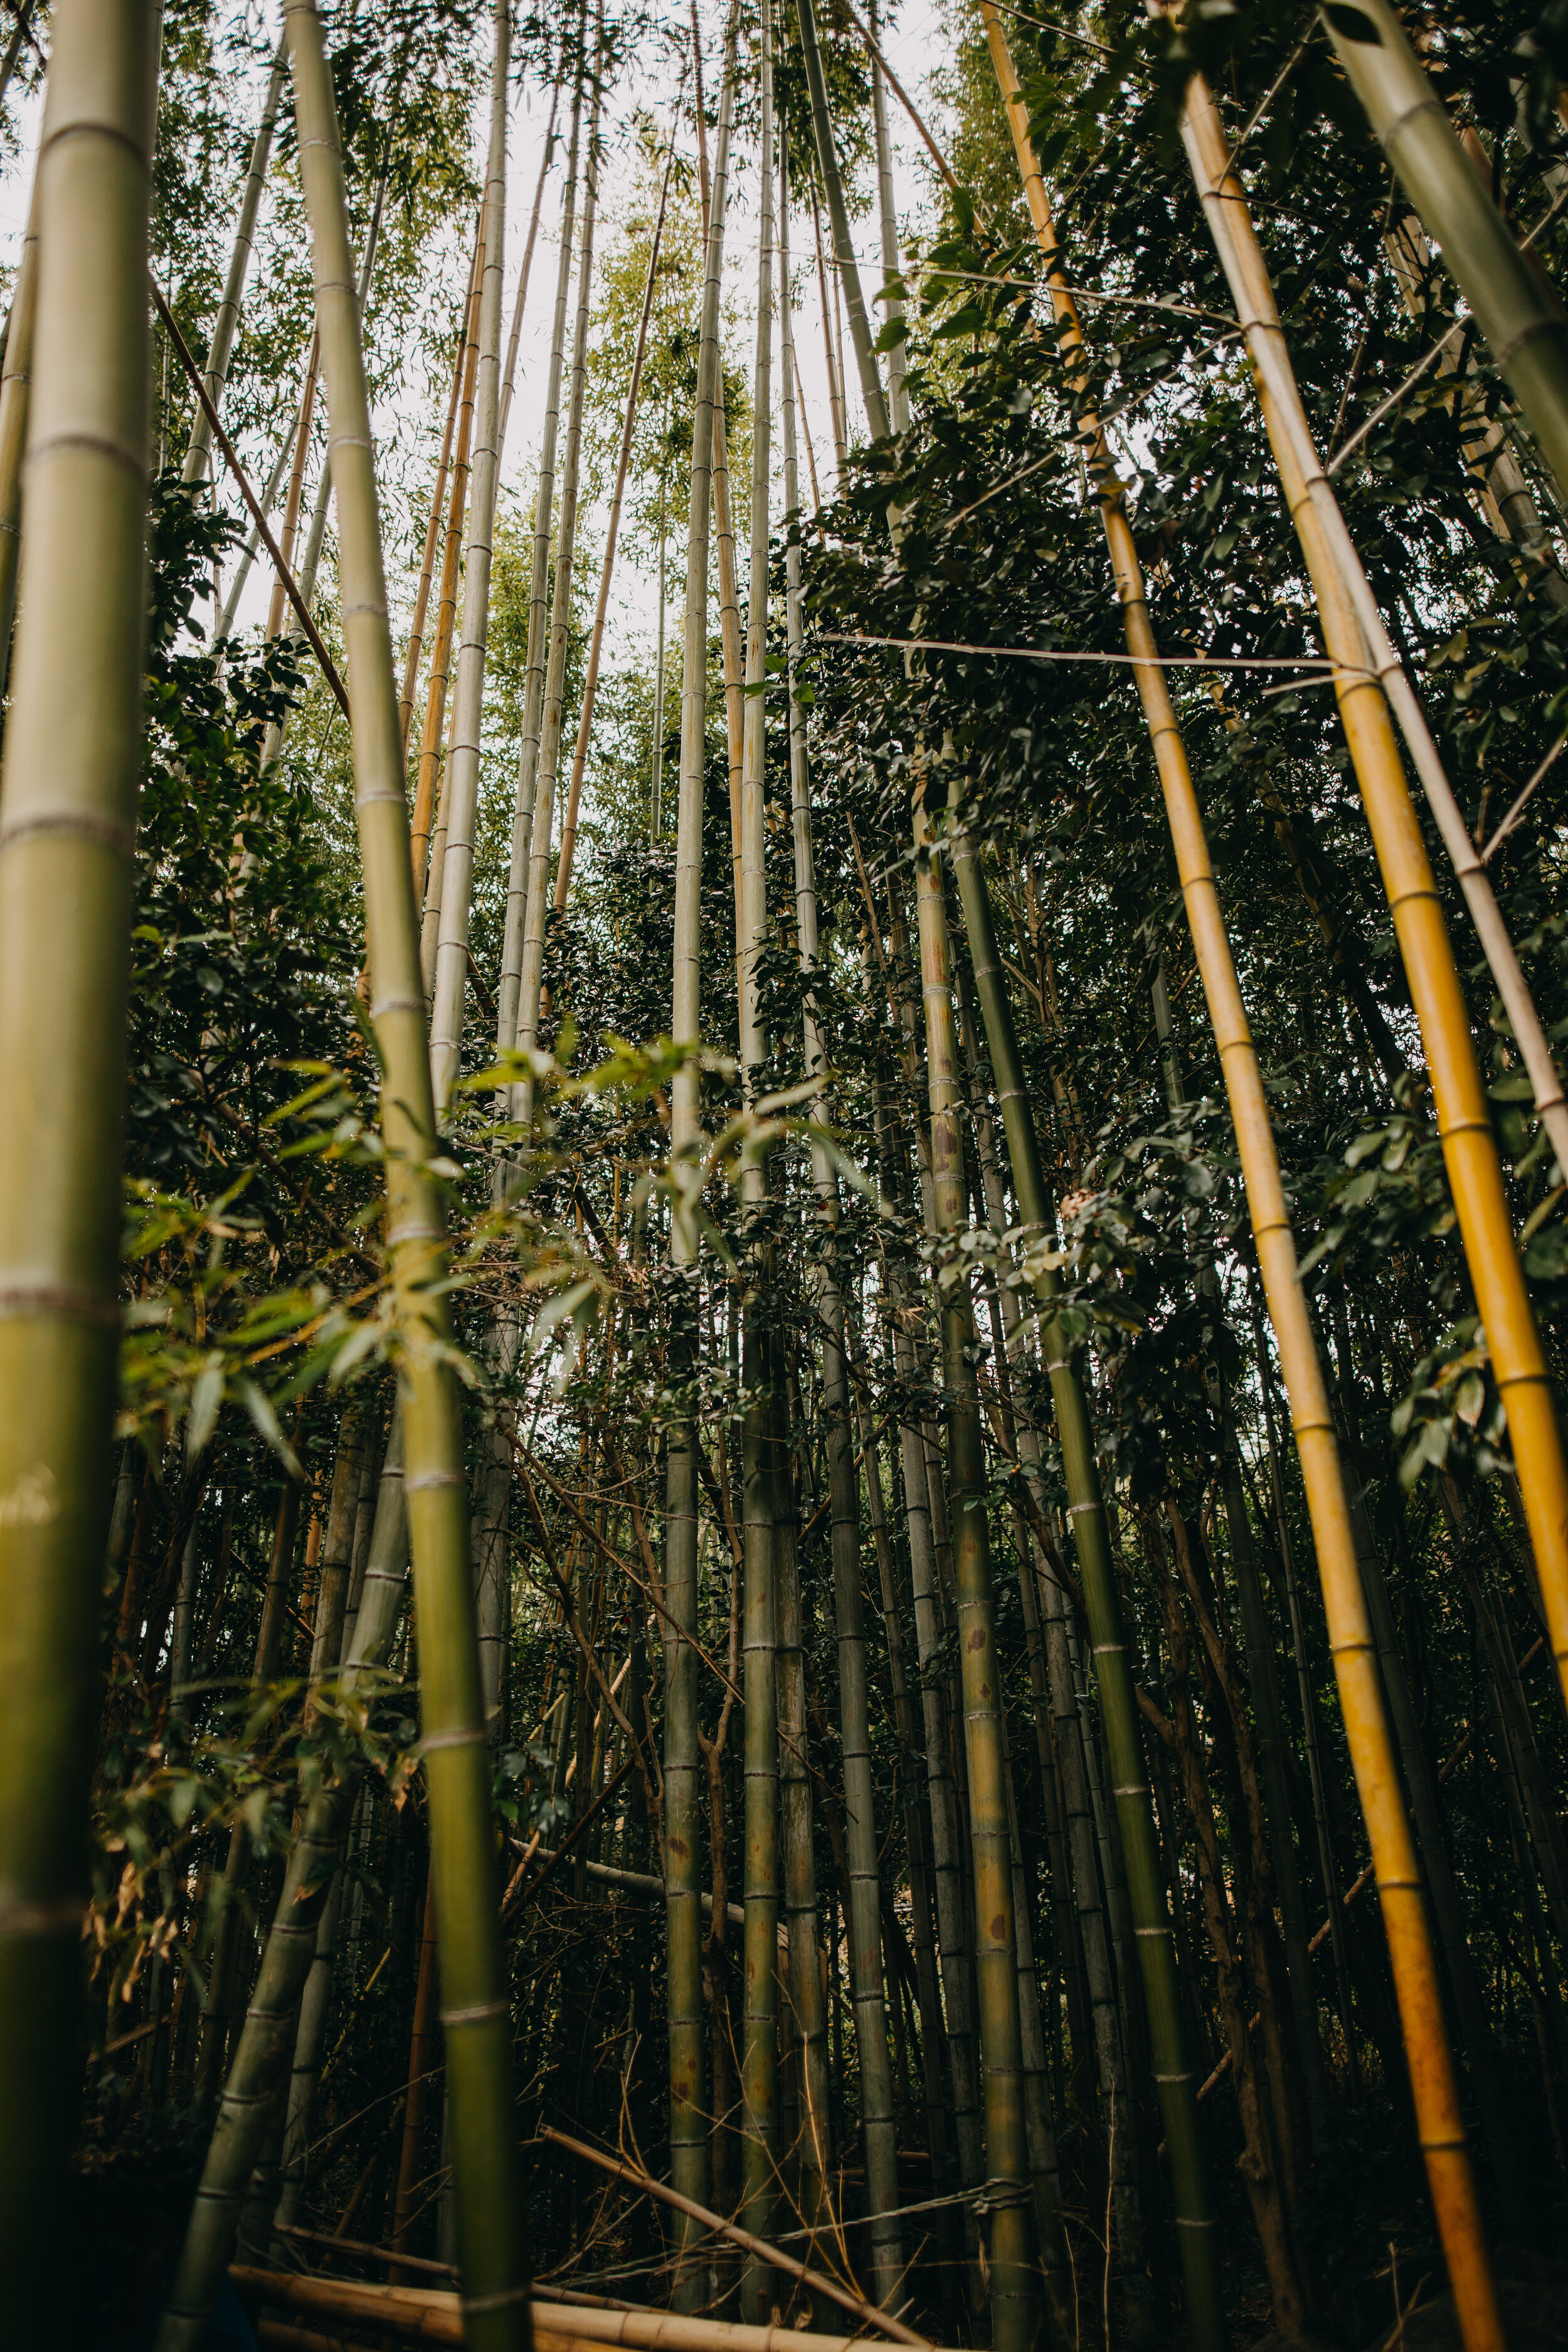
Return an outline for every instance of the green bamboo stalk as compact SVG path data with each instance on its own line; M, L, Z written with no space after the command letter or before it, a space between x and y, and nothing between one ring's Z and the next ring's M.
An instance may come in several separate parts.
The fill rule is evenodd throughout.
M443 2010L467 2336L476 2352L514 2352L531 2341L531 2310L516 2220L521 2200L512 2111L510 2045L469 1559L460 1409L450 1366L441 1198L426 1164L435 1141L393 653L387 619L371 424L329 65L313 0L289 0L286 13L330 419L345 644L351 681L356 803L366 904L370 1013L385 1076L381 1112L387 1153L388 1250L394 1304L402 1332L406 1498L420 1651L423 1741L431 1825L432 1871L441 1927ZM362 1650L370 1590L368 1579L355 1634Z
M498 1002L498 1051L508 1052L516 1042L549 630L550 560L557 445L579 182L584 79L579 71L574 89L566 178L563 201L560 250L534 514L522 720Z
M204 386L215 408L221 409L254 242L257 219L268 168L287 66L286 43L279 39L243 190L233 250L203 376ZM204 480L210 460L213 425L199 402L193 421L182 478L188 484Z
M811 1788L806 1754L806 1712L793 1470L787 1438L781 1429L775 1457L775 1527L779 1550L776 1581L781 1842L789 1958L789 2000L796 2058L799 2200L805 2228L814 2231L827 2215L828 2096L826 2004L820 1971ZM799 548L786 550L786 661L790 688L788 719L797 927L816 918L815 877L812 872L805 713L793 696L803 636ZM778 142L778 300L781 352L781 424L785 515L795 513L799 504L789 266L789 187L786 142ZM782 1391L775 1395L775 1409L782 1425L786 1406ZM807 1038L807 1066L815 1063Z
M570 640L584 413L589 351L589 324L598 190L598 141L604 79L595 74L589 129L578 263L576 322L542 712L536 788L531 821L515 1042L521 1051L537 1046L542 1007L542 972L549 909L554 807L563 740L566 661ZM531 1073L510 1088L510 1118L526 1130L532 1115L534 1089Z
M0 2163L0 2273L7 2286L7 2321L26 2341L45 2341L58 2325L61 2229L78 2065L80 1926L87 1880L87 1804L98 1700L100 1586L112 1489L110 1442L119 1338L118 1260L126 996L140 742L148 418L147 233L161 14L144 0L59 0L37 172L38 270L33 404L27 439L29 561L5 749L0 873L0 1654L8 1696L0 1739L7 1801L0 1814L0 2099L7 2121Z
M1067 1864L1059 1893L1068 1937L1076 1919L1082 1948L1095 2060L1104 2105L1103 2117L1127 2340L1133 2347L1152 2345L1156 2332L1138 2175L1135 2116L1128 2098L1126 2054L1096 1847L1096 1830L1067 1634L1065 1592L1037 1536L1019 1530L1018 1583L1026 1628L1042 1780L1060 1759ZM1008 1227L992 1122L976 1098L974 1120L988 1221L999 1235ZM996 1360L999 1385L1011 1382L1011 1368L1022 1360L1026 1328L1016 1288L1006 1284L995 1295L1001 1328ZM1038 1429L1026 1413L1015 1426L1015 1444L1038 1513L1047 1509ZM974 1039L969 992L961 1011L966 1055L979 1097L978 1041ZM1038 1603L1042 1587L1047 1598L1047 1624L1041 1626ZM1020 1952L1021 2002L1027 2025L1023 1962Z
M671 2171L673 2186L691 2201L706 2203L709 2171L709 2133L704 2104L700 1827L702 1791L699 1752L696 1637L699 1604L697 1436L689 1422L677 1421L668 1437L665 1533L665 1831ZM731 7L706 251L694 414L684 631L673 957L671 1035L678 1044L695 1048L700 1037L700 893L706 731L708 569L726 187L733 114L738 5ZM692 2312L707 2301L704 2265L691 2258L701 2235L700 2225L683 2216L678 2227L674 2307ZM699 1072L689 1061L671 1081L671 1152L692 1148L700 1130ZM677 1394L691 1376L696 1277L688 1272L689 1289L676 1301L668 1345L669 1381ZM679 1218L671 1223L671 1259L678 1269L691 1269L694 1238Z
M1060 1286L1054 1268L1037 1276L1036 1296L1068 1497L1068 1513L1083 1587L1148 2021L1150 2047L1168 2149L1190 2326L1195 2345L1215 2346L1224 2341L1212 2195L1200 2129L1133 1684L1097 1465L1087 1396L1051 1306ZM1019 1214L1025 1229L1047 1236L1054 1228L1011 1011L997 954L988 896L973 845L962 835L953 841L953 858ZM1075 1880L1083 1867L1075 1851Z
M766 1307L771 1253L760 1238L748 1249L742 1305L743 1643L744 1737L743 2024L741 2057L742 2210L746 2227L759 2238L773 2234L778 2165L778 1981L779 1856L773 1429L774 1345ZM751 493L751 542L740 821L741 894L739 1037L744 1099L754 1105L767 1055L757 965L768 943L764 814L765 716L772 411L773 247L774 219L773 78L770 0L759 0L760 188ZM767 2266L753 2257L743 2266L742 2316L755 2324L766 2323L773 2290ZM752 1149L742 1170L742 1203L749 1221L763 1218L769 1188L766 1161Z
M1342 0L1323 16L1334 50L1377 138L1466 299L1502 375L1518 400L1562 490L1568 490L1568 318L1516 241L1466 156L1458 136L1389 0Z
M873 124L879 192L879 209L885 289L901 284L901 267L897 229L891 150L888 123L886 84L876 46L879 29L877 0L867 0L872 42L871 67ZM907 361L902 340L894 340L888 352L888 402L890 428L896 435L908 429ZM889 290L881 306L888 325L903 322L903 300Z
M484 264L479 314L474 446L470 469L462 619L454 705L453 742L448 761L447 833L430 1040L431 1084L437 1117L445 1116L460 1070L462 1026L468 966L468 943L490 590L491 556L500 459L499 434L509 100L510 16L506 0L498 0L483 224Z
M980 2119L980 2099L968 1927L963 1891L956 1792L950 1760L950 1727L936 1559L922 1431L906 1417L900 1423L900 1460L921 1698L936 1918L960 2180L964 2189L978 2187L984 2177ZM890 1253L887 1262L895 1370L900 1387L908 1396L923 1385L909 1319L913 1307L905 1263ZM880 1087L877 1088L879 1150L887 1180L892 1165ZM966 2224L973 2232L973 2216L966 2210Z
M849 1885L848 1935L851 1986L859 2060L874 2298L891 2309L905 2269L897 2162L897 2121L883 1972L880 1885L870 1743L858 1493L845 1349L843 1296L832 1264L825 1262L818 1297L820 1321ZM791 551L786 618L796 922L800 970L809 976L818 961L818 927L804 713L794 700L793 682L801 640L798 550ZM752 624L748 651L749 703L743 785L748 878L762 864L762 733L763 649L756 618L766 581L766 452L760 423L753 425L752 542ZM788 278L787 177L781 155L780 244L786 511L798 503ZM813 1144L813 1183L822 1223L831 1233L838 1220L837 1179L824 1146ZM808 1004L804 1020L806 1070L821 1074L826 1058L816 1020ZM759 288L758 399L763 394L762 306L772 301L771 275L764 270ZM771 205L764 204L764 249L772 228Z
M1035 2336L1031 2214L1032 2187L1025 2115L1011 1842L985 1497L987 1482L973 1353L974 1326L967 1292L961 1280L948 1289L942 1318L954 1583L973 1874L980 2026L984 2068L993 2341L997 2352L1024 2352ZM926 1033L933 1195L938 1234L954 1234L965 1221L951 969L941 865L923 799L916 803L917 894ZM1071 2313L1070 2275L1058 2215L1052 2237L1040 2248L1050 2308Z

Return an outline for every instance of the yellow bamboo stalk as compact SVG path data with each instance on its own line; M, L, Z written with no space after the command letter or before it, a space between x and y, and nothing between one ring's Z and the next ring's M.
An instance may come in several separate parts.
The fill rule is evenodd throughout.
M458 572L461 554L478 359L479 310L483 276L483 241L481 226L466 320L462 390L456 457L453 464L436 635L433 650L419 771L410 826L411 850L416 903L423 900L456 615Z
M1108 445L1096 417L1081 420L1136 678L1152 740L1187 917L1234 1123L1258 1258L1284 1378L1312 1528L1343 1719L1376 1872L1411 2078L1418 2135L1468 2352L1502 2352L1504 2339L1458 2102L1417 1860L1384 1706L1374 1646L1354 1549L1337 1438L1299 1270L1263 1084L1221 910L1197 799L1149 615L1142 574ZM1061 347L1068 362L1083 341L1075 305L1057 259L1057 239L1042 177L1028 137L1028 117L994 0L980 0L988 44L1015 144L1028 209L1047 268ZM1407 834L1420 853L1420 836L1406 798Z
M1371 591L1320 463L1296 386L1267 268L1240 183L1227 171L1228 143L1206 84L1198 76L1189 89L1184 126L1200 193L1248 336L1261 409L1316 594L1327 651L1338 665L1336 693L1422 1034L1450 1190L1509 1429L1561 1688L1568 1699L1568 1473L1550 1377L1513 1237L1502 1171L1461 986L1435 882L1408 790L1382 677L1399 692L1375 611L1365 611ZM1495 972L1500 942L1510 970L1504 997L1527 1060L1545 1068L1535 1088L1561 1159L1562 1091L1541 1025L1485 877L1466 890ZM1444 776L1439 778L1466 854L1479 865ZM1436 755L1428 737L1411 743L1416 757Z

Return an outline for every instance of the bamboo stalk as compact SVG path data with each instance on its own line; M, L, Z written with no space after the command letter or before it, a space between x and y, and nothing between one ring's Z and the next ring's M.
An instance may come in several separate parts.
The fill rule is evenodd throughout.
M547 121L540 173L537 182L514 304L502 383L498 425L498 446L503 450L513 392L519 346L542 211L544 188L552 155L560 97L565 68L564 57L552 84L551 110Z
M1469 2347L1501 2345L1501 2335L1447 2040L1416 1857L1403 1804L1353 1540L1333 1423L1302 1291L1266 1098L1216 893L1196 797L1150 623L1142 572L1104 436L1088 418L1083 429L1095 435L1091 466L1131 652L1145 657L1134 671L1150 730L1193 940L1233 1116L1260 1271L1280 1356L1314 1535L1339 1688L1362 1804L1373 1850L1428 2178ZM993 0L980 3L1038 243L1047 259L1059 337L1068 353L1081 339L1076 310L1058 261L1056 237L1003 27Z
M497 1051L510 1052L517 1036L548 635L550 562L556 450L576 209L584 82L579 72L574 90L567 173L563 204L560 252L535 507L522 719L498 1000ZM503 1088L500 1108L505 1116L509 1097Z
M0 823L0 1644L9 1691L0 1739L8 1799L0 1820L0 2095L8 2122L0 2163L0 2263L11 2321L27 2340L44 2340L58 2322L58 2275L77 2068L88 1791L99 1700L100 1591L111 1491L110 1423L116 1387L121 1111L142 697L150 364L145 285L160 13L143 0L58 0L37 179L37 309L26 460L29 553L4 756L4 816Z
M863 401L873 442L887 438L889 429L888 405L878 371L855 256L843 184L835 147L813 0L797 0L797 18L816 143L826 189L834 254L861 384Z
M1460 289L1505 380L1516 395L1562 490L1568 490L1568 322L1558 301L1516 242L1487 189L1472 170L1455 131L1388 0L1351 0L1324 20L1338 59L1366 112L1371 126Z
M448 482L453 445L468 346L467 328L477 281L482 274L483 215L482 209L463 301L463 325L452 367L452 380L434 488L432 493L416 601L405 656L399 711L401 737L405 761L416 686L422 656L429 596Z
M352 680L356 800L366 898L371 1015L385 1075L381 1113L387 1149L388 1249L395 1310L401 1328L407 1513L420 1643L422 1732L431 1828L432 1872L442 1929L443 2011L458 2244L469 2342L477 2352L521 2352L529 2338L525 2275L515 2221L521 2196L512 2115L510 2032L495 1890L489 1786L469 1561L461 1416L449 1362L442 1206L426 1162L435 1142L391 642L386 614L372 436L330 79L320 20L310 0L289 0L287 17L331 425L345 636ZM354 1638L363 1655L371 1591L368 1574Z
M319 378L319 334L313 329L307 356L305 378L300 398L279 547L285 564L292 567ZM265 634L268 641L278 638L283 629L285 596L282 572L276 570ZM258 542L261 534L257 525Z
M673 131L650 246L649 260L639 317L594 625L590 640L582 708L574 747L552 903L556 913L563 910L567 902L574 854L580 795L593 720L601 654L646 351L646 345L674 158Z
M486 279L483 252L485 220L482 207L474 270L467 308L462 358L463 390L459 406L457 448L451 469L437 625L427 686L420 761L410 823L411 861L416 899L422 902L427 891L432 830L455 626L463 520L467 504L479 336L479 312Z
M590 312L598 196L598 141L604 82L596 76L590 121L578 261L577 302L572 374L541 719L537 784L530 837L528 879L514 1044L523 1053L538 1045L554 814L563 726L566 658L569 647L580 488L580 467L589 341ZM532 1070L510 1088L510 1118L526 1131L533 1112ZM595 23L603 26L602 1Z
M533 2302L535 2344L546 2352L587 2342L626 2346L637 2352L777 2352L781 2330L638 2308L605 2307L542 2299ZM437 2342L462 2342L459 2297L437 2289L399 2288L322 2276L313 2277L236 2265L230 2273L241 2293L278 2306L345 2318ZM789 2352L884 2352L885 2336L861 2337L788 2330Z
M1023 2099L1023 2068L1010 1828L1005 1807L1006 1771L984 1493L986 1482L973 1356L974 1327L966 1290L956 1285L944 1300L942 1314L943 1386L946 1393L954 1588L968 1781L988 2188L992 2327L996 2352L1020 2352L1034 2343L1035 2320L1029 2223L1032 2189ZM964 1221L950 952L942 871L923 797L916 803L917 894L930 1102L931 1171L937 1233L955 1233ZM1040 2251L1054 2321L1070 2342L1070 2278L1058 2210Z
M1568 1171L1568 1107L1547 1040L1488 880L1404 670L1394 660L1367 581L1315 450L1291 369L1267 270L1240 184L1225 172L1224 133L1205 84L1196 79L1189 91L1183 129L1200 193L1246 328L1267 427L1313 582L1328 651L1337 664L1335 689L1422 1033L1448 1181L1510 1431L1561 1687L1568 1701L1568 1478L1552 1384L1511 1230L1502 1172L1462 992L1429 864L1416 825L1388 712L1396 711L1454 862L1531 1079L1537 1107L1564 1171ZM1364 676L1369 644L1377 680Z
M814 2232L828 2214L828 2095L826 2002L819 1964L812 1790L808 1768L803 1631L793 1466L782 1435L777 1442L775 1516L784 1525L786 1541L778 1576L777 1668L780 1748L780 1811L785 1912L788 1925L790 2021L796 2050L796 2097L799 2113L799 2201L805 2228ZM803 640L799 548L789 544L786 548L786 642L787 709L797 937L803 971L816 961L816 917L805 713L794 698ZM789 185L786 141L778 142L778 290L784 509L793 515L799 502L789 257ZM805 1012L805 1067L815 1071L823 1060L809 1004Z
M509 102L510 24L504 1L498 6L482 236L484 266L478 328L475 415L460 636L448 769L447 830L430 1038L432 1091L438 1119L446 1115L460 1068L479 786L494 521L499 478L498 439Z
M221 409L255 237L256 224L269 163L287 65L285 42L279 37L244 186L229 267L201 381L214 411ZM181 478L188 484L202 481L209 465L213 424L205 408L199 405L192 427Z
M749 2231L764 2238L771 2232L778 2164L778 1979L779 1853L773 1432L775 1361L764 1306L771 1257L764 1241L753 1240L746 1254L742 1307L743 1516L744 1859L742 2207ZM765 868L765 705L772 415L773 250L774 224L773 60L771 0L759 0L760 179L751 490L751 537L740 826L742 926L738 933L740 1054L743 1098L754 1107L767 1055L758 966L769 936ZM747 1150L741 1173L743 1211L755 1222L766 1211L768 1168L755 1150ZM742 2305L748 2320L766 2319L772 2287L762 2263L752 2259L742 2273Z
M871 1754L857 1481L844 1339L845 1304L834 1264L824 1258L818 1297L845 1797L850 1974L861 2082L861 2114L871 2226L870 2272L877 2294L885 2305L897 2294L905 2268L897 2163L897 2121L884 1986L880 1882ZM786 554L786 658L796 926L800 970L808 976L818 967L819 940L805 714L794 698L802 636L799 552L792 547ZM744 782L749 862L760 897L763 851L762 793L764 646L760 619L766 591L768 450L762 444L763 378L759 342L759 390L753 435L752 534L752 631L748 651L747 764ZM787 174L781 152L779 216L782 391L786 513L798 505L798 467L795 438L794 340L788 282ZM837 1178L825 1146L813 1143L812 1179L821 1221L831 1233L838 1220ZM808 999L803 1038L806 1072L817 1076L826 1066L820 1031ZM765 921L750 934L751 958L765 937Z
M667 1442L664 1583L665 1791L664 1811L671 2171L675 2189L699 2203L709 2186L709 2141L704 2108L703 2009L700 1954L700 1787L695 1648L699 1606L697 1432L689 1420L673 1423ZM700 898L706 726L708 569L726 195L740 7L733 0L727 28L715 163L706 239L700 333L694 401L683 657L673 955L671 1036L693 1050L700 1040ZM699 1073L694 1060L687 1060L670 1083L671 1152L692 1150L700 1130ZM695 2258L700 2235L689 2220L678 2233L673 2302L677 2310L693 2311L707 2298L703 2270ZM691 1306L683 1297L676 1301L668 1346L669 1380L677 1391L691 1368ZM690 1265L693 1237L678 1218L669 1236L672 1263L681 1269Z

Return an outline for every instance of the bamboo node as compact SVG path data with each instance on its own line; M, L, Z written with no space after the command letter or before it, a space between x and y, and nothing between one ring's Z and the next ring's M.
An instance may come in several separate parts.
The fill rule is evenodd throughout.
M421 1742L422 1750L426 1755L444 1749L482 1744L486 1736L481 1727L463 1727L427 1734Z
M41 833L72 835L107 845L127 859L134 851L134 831L118 821L86 812L58 811L20 817L0 827L0 852L8 849L15 842L26 836Z

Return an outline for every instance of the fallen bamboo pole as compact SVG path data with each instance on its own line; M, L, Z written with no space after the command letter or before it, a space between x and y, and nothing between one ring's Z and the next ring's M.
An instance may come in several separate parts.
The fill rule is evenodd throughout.
M887 2352L883 2339L799 2330L786 2326L756 2326L710 2320L651 2309L613 2308L535 2299L532 2305L533 2339L539 2352L576 2352L584 2342L626 2346L632 2352ZM241 2297L327 2319L340 2319L426 2342L459 2344L462 2340L460 2298L450 2291L390 2286L275 2272L236 2264L229 2273ZM275 2336L277 2342L323 2342L302 2332ZM872 2314L879 2326L888 2324L882 2315Z

